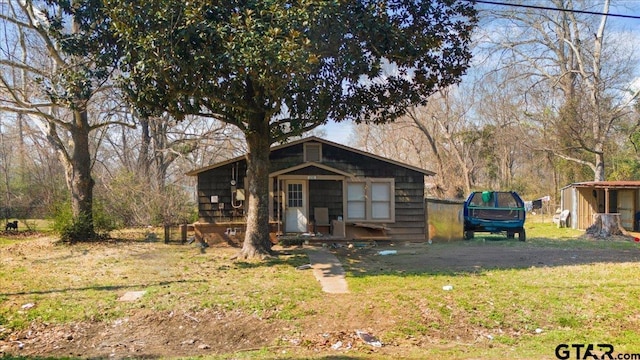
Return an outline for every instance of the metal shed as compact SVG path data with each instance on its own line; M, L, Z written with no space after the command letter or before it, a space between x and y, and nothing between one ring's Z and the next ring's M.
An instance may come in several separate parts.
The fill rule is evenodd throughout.
M593 222L593 215L597 213L619 214L621 226L630 232L639 230L638 220L640 209L640 181L595 181L588 182L573 183L562 188L560 205L562 210L570 210L569 226L575 229L586 230Z

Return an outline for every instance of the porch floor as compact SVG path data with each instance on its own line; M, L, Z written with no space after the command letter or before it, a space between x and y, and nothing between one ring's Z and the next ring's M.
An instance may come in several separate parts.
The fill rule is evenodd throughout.
M393 242L393 241L386 239L377 239L373 238L369 239L365 238L360 238L356 239L339 236L327 235L317 235L304 233L302 234L293 234L285 234L277 237L278 241L282 246L293 245L329 246L338 247L343 247L351 245L355 247L364 247L382 245L387 245Z

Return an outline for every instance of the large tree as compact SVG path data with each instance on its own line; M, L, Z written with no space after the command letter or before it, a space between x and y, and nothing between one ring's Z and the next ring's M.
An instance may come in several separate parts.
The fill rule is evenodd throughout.
M526 1L527 5L543 4L548 10L531 8L511 7L496 12L496 20L487 36L494 45L490 50L493 54L501 54L503 58L495 62L499 68L510 67L530 82L523 91L529 103L530 124L537 125L542 140L534 146L536 150L588 167L596 181L606 180L605 160L612 136L618 127L624 125L626 115L632 110L630 105L640 92L629 91L636 63L625 39L608 27L610 0L599 2L580 0L532 1ZM602 12L598 16L579 13L584 10ZM533 103L540 94L545 98L538 104Z
M0 110L17 114L37 122L65 168L67 184L71 194L71 204L75 227L70 240L83 240L95 237L92 214L94 180L91 175L92 155L90 134L95 130L113 123L91 116L91 106L94 96L99 93L109 77L109 69L116 58L109 47L101 46L102 42L109 33L104 31L109 26L107 21L89 22L84 20L101 18L99 3L91 0L78 1L60 1L58 5L53 1L3 1L0 5L0 35L3 39L0 48Z
M335 1L325 0L203 1L163 0L144 2L129 0L104 0L113 29L119 39L117 47L123 51L124 87L142 114L150 115L168 112L177 117L192 114L208 116L236 126L244 133L248 147L247 176L249 187L247 229L240 257L261 257L271 253L271 245L268 234L268 182L270 145L299 135L331 120L382 123L403 115L409 106L425 103L431 94L456 82L466 70L470 59L469 40L475 21L475 11L469 2L459 0L401 1Z

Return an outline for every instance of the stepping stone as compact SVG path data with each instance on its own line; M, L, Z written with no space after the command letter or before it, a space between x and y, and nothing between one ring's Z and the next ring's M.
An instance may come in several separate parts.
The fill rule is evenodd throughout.
M147 291L129 291L131 292L127 292L122 296L117 300L119 301L135 301L141 298L146 292Z

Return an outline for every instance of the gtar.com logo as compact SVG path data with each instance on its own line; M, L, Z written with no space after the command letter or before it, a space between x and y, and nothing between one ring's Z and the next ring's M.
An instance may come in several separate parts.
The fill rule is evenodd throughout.
M555 354L558 359L563 360L575 359L578 360L594 359L598 360L611 359L609 360L618 359L632 360L633 359L640 360L640 354L618 354L614 356L614 346L610 344L559 344L555 349Z
M614 347L610 344L559 344L554 351L557 358L562 360L575 359L579 360L588 359L614 359L613 356ZM600 356L593 353L597 346L598 352L605 352Z

